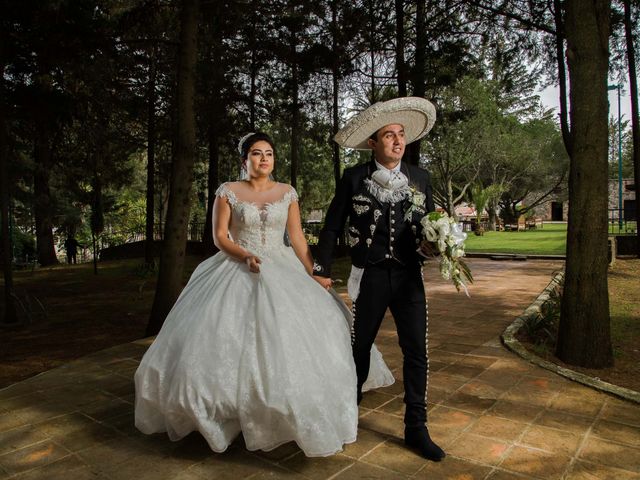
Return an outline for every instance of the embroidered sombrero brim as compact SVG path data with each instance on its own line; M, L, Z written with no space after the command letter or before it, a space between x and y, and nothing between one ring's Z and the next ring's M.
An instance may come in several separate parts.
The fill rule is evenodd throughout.
M354 117L334 136L334 140L343 147L364 150L372 149L368 144L369 137L375 132L386 125L395 124L403 125L405 133L406 145L425 136L433 126L437 117L434 105L426 99L418 97L402 97L387 101L375 103Z

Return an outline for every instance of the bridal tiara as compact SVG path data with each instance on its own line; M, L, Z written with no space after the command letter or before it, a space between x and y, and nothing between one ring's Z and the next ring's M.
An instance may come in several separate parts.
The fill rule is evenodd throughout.
M241 138L237 146L239 154L242 156L242 147L244 143L247 139L253 135L255 135L255 132L250 132Z

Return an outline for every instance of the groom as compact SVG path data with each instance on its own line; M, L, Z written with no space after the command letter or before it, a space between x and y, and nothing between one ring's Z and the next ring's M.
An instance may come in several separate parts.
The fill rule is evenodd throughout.
M362 387L368 375L371 349L387 308L391 310L396 326L403 357L403 377L405 389L405 443L420 452L427 459L438 461L445 457L444 451L431 440L426 425L426 393L428 369L427 348L427 309L421 270L421 257L417 252L422 242L420 220L425 214L434 210L429 174L425 170L401 161L406 145L426 135L435 122L435 109L429 101L415 97L405 97L374 104L349 121L333 138L342 147L374 151L375 160L345 170L326 215L324 226L320 234L313 277L327 289L331 286L330 271L333 249L348 220L347 236L352 260L352 269L348 284L349 294L353 302L354 319L352 345L358 380L358 403L362 398Z

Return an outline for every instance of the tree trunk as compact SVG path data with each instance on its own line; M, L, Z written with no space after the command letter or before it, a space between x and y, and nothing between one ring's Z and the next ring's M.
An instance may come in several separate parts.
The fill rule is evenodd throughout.
M155 262L153 253L154 231L154 222L155 218L154 211L155 187L155 159L156 137L156 116L155 112L156 94L157 52L157 46L153 45L149 58L149 73L147 99L147 114L148 118L147 141L147 167L146 208L145 241L145 264L148 266L153 266Z
M44 266L58 264L54 246L53 228L51 199L49 183L52 164L52 154L50 142L50 131L45 119L37 119L34 155L35 164L34 177L34 211L36 231L37 254L39 263Z
M215 198L215 192L219 183L219 152L220 118L222 118L221 107L222 88L224 80L220 66L223 60L222 49L222 34L220 20L222 14L219 8L216 8L215 14L211 22L212 36L209 43L210 53L208 57L209 69L212 72L208 92L208 111L209 115L208 130L208 148L209 158L207 184L207 205L203 238L204 250L207 255L211 255L217 252L213 237L213 206Z
M291 68L292 96L291 136L291 141L290 164L291 174L290 183L293 188L297 188L297 176L299 160L300 124L299 86L299 75L297 57L297 46L298 42L296 30L292 28L290 35L290 52L292 60ZM291 7L291 15L296 15L295 7Z
M217 250L214 243L213 234L213 206L215 198L215 194L219 181L219 154L218 127L214 118L209 121L208 138L209 162L208 170L207 189L207 206L203 241L204 245L205 254L210 255L214 254ZM212 118L216 113L212 112Z
M35 129L34 156L34 215L35 219L38 262L43 266L57 264L58 262L55 251L54 245L52 212L49 182L52 165L51 128L49 115L44 115L38 111L34 111ZM36 79L37 86L43 94L42 98L46 98L51 89L51 80L48 74L40 73Z
M251 40L250 47L251 51L250 72L250 94L249 103L250 119L249 132L255 132L256 124L256 107L257 85L258 64L256 56L256 49L258 48L256 39L257 23L257 19L255 15L251 15L251 30L248 34ZM256 0L252 1L252 12L257 10Z
M570 78L571 159L570 164L566 272L556 353L560 359L569 364L592 368L604 368L613 364L611 343L607 273L608 266L607 217L608 182L607 175L608 109L607 90L609 23L610 8L608 0L566 0L567 55Z
M635 58L635 49L633 41L633 32L631 18L631 0L624 0L624 7L625 13L624 18L628 65L631 102L633 152L634 177L636 206L636 222L640 222L640 197L639 193L640 189L640 126L638 96L637 74ZM640 259L640 228L636 228L636 254Z
M571 144L572 140L568 120L566 77L564 48L565 34L563 15L563 9L561 0L554 0L554 19L556 31L555 35L556 55L559 87L560 117L561 131L566 151L571 157Z
M337 0L332 0L331 4L332 18L331 29L332 27L332 48L333 52L332 75L332 137L331 141L332 147L332 155L335 185L337 185L340 179L341 173L340 162L340 147L333 139L339 128L339 57L337 49L338 23Z
M0 190L1 230L2 242L1 246L4 281L4 310L0 319L0 323L5 324L12 324L17 322L17 317L14 300L13 293L12 250L11 232L9 227L10 223L10 198L9 194L8 143L6 124L5 107L6 103L4 85L4 61L0 65Z
M415 62L412 73L413 95L417 97L424 97L426 90L426 78L425 74L426 64L426 43L427 33L425 30L425 0L416 0L416 16L415 20L416 26L416 39ZM417 140L408 146L408 150L404 157L410 164L419 165L421 146L421 140Z
M152 310L146 332L148 336L157 334L180 292L182 288L182 277L185 257L190 209L190 195L193 179L193 168L196 150L196 131L194 106L198 19L198 0L182 0L180 43L178 63L177 114L177 125L176 146L172 163L171 184L168 209L157 285Z
M376 78L375 71L375 52L376 48L375 39L376 24L375 19L374 2L373 0L369 0L369 17L370 21L369 26L369 47L371 76L370 81L370 104L373 105L376 101L377 96L375 90L376 86L375 79ZM372 153L372 159L373 157L373 151Z
M404 0L395 0L396 28L396 65L397 73L398 95L400 97L407 97L407 78L406 65L404 55L405 44L404 25ZM420 31L418 31L418 35L420 35Z

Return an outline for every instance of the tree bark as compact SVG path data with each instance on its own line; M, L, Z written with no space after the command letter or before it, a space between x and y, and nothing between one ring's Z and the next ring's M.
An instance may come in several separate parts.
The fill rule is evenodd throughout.
M157 52L157 47L155 44L151 49L149 60L149 73L147 95L147 115L148 119L147 138L147 168L146 203L145 238L145 264L148 266L153 266L155 262L153 253L154 233L154 222L155 218L154 211L155 187L155 160L156 138L156 115L155 111L156 97Z
M223 41L220 20L222 13L218 7L211 22L212 36L210 42L209 71L211 71L210 86L208 90L208 112L209 116L208 129L208 150L209 158L207 184L207 205L203 238L204 250L207 255L211 255L217 252L213 237L213 206L215 198L215 194L219 181L219 144L221 109L222 85L224 81L221 66L223 61L222 46ZM255 110L252 106L252 122L255 121Z
M13 293L13 281L11 240L9 224L10 224L10 209L8 154L8 144L5 109L6 101L4 85L4 57L0 61L0 190L1 230L2 242L1 246L3 274L4 278L4 310L0 319L0 323L5 324L12 324L17 322L17 317ZM0 45L0 55L4 54Z
M412 75L413 95L417 97L424 97L426 90L426 79L425 75L426 63L426 41L427 33L425 30L425 0L418 0L415 2L416 8L416 15L415 19L416 27L416 38L415 63L413 67ZM406 159L410 164L419 165L421 146L421 140L417 140L408 146L407 152L405 155Z
M172 163L171 182L168 208L158 280L152 310L146 332L148 336L157 334L180 292L182 288L182 277L184 265L190 209L190 194L193 181L193 168L196 151L196 127L194 107L198 20L198 0L182 0L181 25L178 64L177 113L177 125L176 146Z
M556 58L559 88L560 118L561 131L566 151L570 157L572 141L568 120L566 77L564 48L565 34L563 11L561 0L554 0L554 20L556 29L555 32Z
M36 238L38 261L43 266L58 264L54 246L52 210L50 189L49 184L53 153L51 143L51 128L49 115L43 115L41 111L33 111L35 123L34 156L34 212L36 231ZM36 83L42 94L42 98L46 98L51 88L51 80L48 74L42 72L37 76Z
M395 51L396 55L397 82L398 86L398 97L407 97L407 78L406 65L404 55L405 45L404 22L404 0L395 0L396 30L396 47ZM421 35L419 31L417 35Z
M289 45L291 57L292 104L290 152L290 183L293 188L297 188L297 177L299 158L300 128L299 82L299 76L297 56L297 47L298 41L296 28L291 27L290 36L290 43ZM291 16L296 16L295 7L291 5L290 12Z
M208 134L208 140L209 162L207 184L207 206L203 242L206 255L213 255L217 250L214 243L213 234L213 206L215 198L215 194L219 181L219 154L218 127L215 118L215 112L212 110L212 118L209 123Z
M332 49L333 53L332 74L332 136L331 140L332 148L332 155L335 185L337 185L340 179L341 173L340 162L341 164L339 145L333 139L339 129L339 71L338 36L338 9L337 0L332 0L331 4L332 20L331 24L332 32Z
M636 207L636 222L640 222L640 197L639 193L640 189L640 126L638 96L637 74L635 58L635 47L633 41L633 28L631 18L631 0L623 0L624 4L624 17L625 33L627 52L631 105L633 153L634 176ZM640 259L640 228L636 228L636 254Z
M592 368L604 368L613 364L611 341L607 273L608 266L607 221L608 182L607 175L608 114L607 81L609 54L608 45L610 29L610 8L608 0L566 0L566 15L567 54L570 82L571 157L570 164L566 270L556 353L559 358L569 364Z

